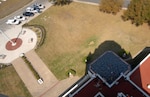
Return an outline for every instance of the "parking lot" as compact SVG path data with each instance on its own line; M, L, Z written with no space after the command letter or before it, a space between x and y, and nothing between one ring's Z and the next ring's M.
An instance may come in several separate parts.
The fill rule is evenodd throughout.
M31 6L26 8L24 12L20 15L14 16L13 18L9 19L5 22L7 25L17 25L21 24L21 22L26 20L30 17L32 17L36 14L39 13L43 12L41 11L46 7L44 5L35 3L36 4L34 4Z
M34 6L32 5L37 3L38 4L42 4L48 7L49 6L48 3L49 3L48 0L33 0L32 2L28 4L16 11L9 15L5 17L0 19L0 30L5 31L12 28L16 26L17 25L7 25L6 23L8 19L13 19L14 17L19 15L19 16L23 14L23 12L25 12L27 7L29 7ZM22 21L21 25L31 20L32 18L30 19L29 17L26 21ZM33 18L35 17L38 15L36 14ZM3 3L4 2L0 3L3 4ZM7 2L6 0L5 2Z

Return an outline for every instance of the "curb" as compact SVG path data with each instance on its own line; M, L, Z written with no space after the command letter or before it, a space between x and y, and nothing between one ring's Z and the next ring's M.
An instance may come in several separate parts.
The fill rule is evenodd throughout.
M99 6L99 4L97 3L93 3L85 1L76 0L72 0L75 2L87 4Z

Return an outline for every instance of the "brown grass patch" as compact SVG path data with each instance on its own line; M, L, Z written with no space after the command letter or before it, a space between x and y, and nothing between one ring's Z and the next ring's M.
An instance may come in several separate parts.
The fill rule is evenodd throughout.
M150 45L149 35L150 37L150 30L147 25L139 26L141 27L136 27L129 22L131 21L125 22L123 22L120 16L121 16L122 12L116 15L106 14L99 12L99 10L98 6L76 3L71 3L70 5L62 6L54 6L50 8L45 12L29 23L34 24L40 24L45 27L47 32L46 41L45 43L37 52L42 59L59 79L65 78L65 73L69 68L73 68L78 73L76 74L81 76L84 74L85 70L85 66L86 66L82 59L84 58L91 52L93 53L96 48L102 43L107 40L113 40L119 44L123 48L128 51L130 51L132 55L136 55L135 54L146 46Z
M6 95L10 97L31 97L31 96L29 92L23 83L22 80L21 80L13 67L14 66L10 66L8 67L7 67L3 69L0 70L0 82L1 80L0 85L0 94L2 94Z

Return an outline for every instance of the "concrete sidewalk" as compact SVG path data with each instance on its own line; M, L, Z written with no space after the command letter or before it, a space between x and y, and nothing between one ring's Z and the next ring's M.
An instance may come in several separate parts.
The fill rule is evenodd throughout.
M53 74L47 67L35 52L36 51L32 50L27 53L26 52L26 56L31 63L34 68L43 79L44 81L44 83L40 85L40 83L39 85L36 79L32 73L32 72L24 61L20 58L17 59L12 62L13 65L16 71L22 80L29 91L33 97L57 97L61 94L67 89L74 83L78 80L79 80L79 77L77 76L65 79L61 81L58 81L56 77Z
M44 81L44 83L40 85L40 83L39 85L36 79L29 68L28 67L26 63L20 58L19 58L12 62L13 65L18 74L26 86L27 88L30 92L33 97L39 97L48 90L56 84L58 83L58 80L56 78L50 71L47 67L37 55L33 50L27 53L27 57L30 61L35 69L43 79Z
M40 96L41 97L58 97L70 87L81 78L77 76L73 77L72 77L62 80L58 83L51 89L50 89Z

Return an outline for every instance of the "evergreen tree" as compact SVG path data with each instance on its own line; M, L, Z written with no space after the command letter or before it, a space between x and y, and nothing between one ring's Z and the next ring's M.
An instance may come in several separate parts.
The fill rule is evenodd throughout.
M125 11L123 17L122 15L123 20L127 21L125 20L131 20L132 23L138 26L138 25L142 25L144 23L148 23L150 20L150 0L131 0L130 4L129 5L127 10Z
M117 14L115 13L119 12L122 7L123 3L123 0L101 0L100 5L100 11L108 13Z

